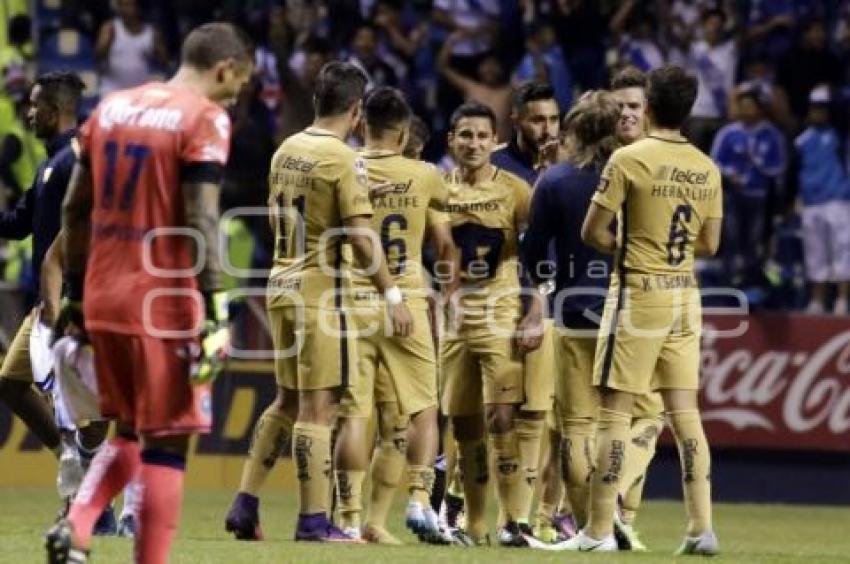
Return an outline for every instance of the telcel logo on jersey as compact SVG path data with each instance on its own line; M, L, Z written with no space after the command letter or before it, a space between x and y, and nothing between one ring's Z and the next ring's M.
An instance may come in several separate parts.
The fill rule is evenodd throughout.
M286 155L279 167L286 169L305 173L309 173L316 165L318 161L310 161L298 156L290 156Z
M688 169L680 169L674 166L665 165L660 167L654 177L655 180L663 180L672 182L696 185L704 185L708 183L709 172L708 170L701 172Z
M405 194L409 192L411 188L413 180L411 179L406 182L393 183L386 193L394 194Z

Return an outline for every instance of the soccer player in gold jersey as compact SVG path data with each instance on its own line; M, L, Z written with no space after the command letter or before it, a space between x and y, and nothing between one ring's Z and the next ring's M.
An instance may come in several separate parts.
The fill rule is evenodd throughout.
M342 393L356 380L357 360L354 328L348 314L350 306L350 273L341 249L343 240L350 242L357 264L366 268L377 291L384 296L392 334L407 336L413 330L414 320L390 274L377 236L370 227L371 207L365 162L344 142L360 120L366 79L361 71L348 63L330 62L319 73L314 94L315 121L309 128L284 140L272 159L269 197L275 241L274 263L268 285L267 305L276 356L275 370L279 395L257 424L265 425L273 412L278 420L295 419L292 434L299 489L300 511L295 535L296 541L341 542L353 540L329 522L328 514L331 456L331 427Z
M615 528L621 548L642 551L646 549L633 526L642 498L648 467L654 457L657 440L663 430L664 422L662 398L657 391L635 397L630 439L626 446L628 452L621 482L621 505L615 516ZM626 146L643 138L647 135L646 112L647 74L634 67L626 67L613 76L610 89L620 103L621 114L617 129L619 139Z
M685 540L678 552L682 554L716 554L719 546L711 525L710 456L697 405L701 327L700 294L694 271L694 257L714 255L719 245L722 216L722 194L720 174L713 161L685 140L680 131L697 95L697 80L679 67L665 66L650 73L647 92L649 136L615 152L607 163L581 231L584 240L599 251L615 254L616 267L605 306L595 360L594 383L600 388L601 400L597 435L596 468L591 478L588 525L564 548L586 551L617 550L612 521L624 466L635 397L659 389L679 449L688 522ZM616 236L610 229L616 217L618 229Z
M429 286L424 275L421 252L425 235L430 235L436 249L447 293L454 289L457 272L456 253L447 219L441 212L448 197L447 188L438 170L430 164L402 156L401 151L406 145L412 112L400 91L384 86L371 92L364 103L366 145L361 155L368 169L370 185L375 187L371 225L380 235L390 272L415 320L413 333L404 338L395 337L385 328L383 304L371 281L361 276L355 276L352 283L355 322L358 328L359 379L343 396L336 453L337 490L343 530L359 535L362 485L367 469L366 433L373 406L377 404L380 441L373 460L371 501L362 535L368 541L383 544L401 544L386 528L385 524L395 490L401 481L406 454L408 463L407 481L411 496L407 511L407 525L414 532L434 542L448 543L449 539L440 529L436 512L429 505L434 476L433 466L438 446L437 409L438 405L436 359L428 315Z
M522 354L539 346L542 332L539 316L521 316L518 252L519 236L527 222L531 188L522 179L490 164L490 155L495 143L496 121L491 109L477 103L465 103L453 113L448 140L451 152L459 166L448 175L449 191L448 213L451 221L453 237L461 252L461 286L458 298L459 316L452 317L441 343L444 412L451 418L455 438L458 442L458 465L462 474L467 510L465 540L472 544L486 544L489 540L485 518L485 506L488 471L485 427L495 462L497 493L505 520L499 534L500 544L521 545L524 541L518 522L525 510L522 496L519 449L514 425L515 411L524 400Z

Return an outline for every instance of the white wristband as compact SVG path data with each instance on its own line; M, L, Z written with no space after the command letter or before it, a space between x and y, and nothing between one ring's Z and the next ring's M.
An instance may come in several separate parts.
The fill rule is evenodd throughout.
M402 303L403 297L401 292L398 286L394 286L385 290L384 296L387 304L393 306Z

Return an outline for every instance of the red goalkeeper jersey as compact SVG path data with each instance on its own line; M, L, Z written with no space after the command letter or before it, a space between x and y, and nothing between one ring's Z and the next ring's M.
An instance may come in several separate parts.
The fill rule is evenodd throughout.
M201 311L195 276L201 265L194 265L193 241L186 228L184 203L181 184L199 170L212 167L220 171L228 156L230 136L230 119L223 109L202 95L180 87L163 83L151 83L111 94L98 105L79 132L80 158L91 166L94 188L91 241L84 288L84 309L88 329L165 337L175 336L171 332L192 330Z

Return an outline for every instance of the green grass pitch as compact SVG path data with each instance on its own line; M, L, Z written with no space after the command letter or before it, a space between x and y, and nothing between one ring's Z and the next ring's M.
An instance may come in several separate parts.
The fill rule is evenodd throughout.
M322 546L298 544L291 541L296 502L292 493L269 492L261 503L261 513L266 540L259 543L236 542L225 534L221 525L232 495L227 492L192 490L186 496L179 535L172 554L171 564L225 563L229 564L294 563L404 563L449 562L453 564L481 563L618 562L668 562L680 539L684 517L683 506L677 502L647 502L639 518L639 527L652 552L648 554L597 555L593 554L551 553L527 549L467 549L418 545L412 537L403 531L401 494L392 517L391 529L410 545L400 547L352 546ZM715 521L723 552L717 561L753 564L772 563L814 564L850 562L850 509L801 506L718 504L715 508ZM57 508L57 497L52 489L0 489L0 562L20 564L45 562L42 536ZM97 563L125 563L130 561L130 542L124 539L95 539L91 561Z

